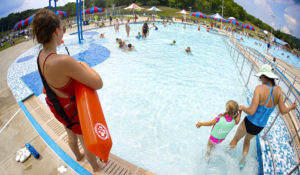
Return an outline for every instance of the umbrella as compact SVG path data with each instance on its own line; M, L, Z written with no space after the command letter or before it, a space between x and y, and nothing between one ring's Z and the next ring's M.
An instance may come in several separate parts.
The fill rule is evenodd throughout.
M89 14L99 12L104 12L103 8L95 7L96 6L92 7L84 11L85 14Z
M220 22L225 22L225 19L219 18L212 17L214 18L211 19L213 19Z
M255 31L254 27L250 26L252 25L247 24L243 24L242 27L243 28L249 29L250 30Z
M231 20L229 19L235 19L233 20L237 19L234 17L230 17L227 19Z
M16 30L24 26L24 20L19 21L16 25L15 23L14 28ZM23 23L23 24L22 25L22 23Z
M241 23L240 23L234 19L229 19L225 21L228 23L230 23L236 25L241 25Z
M129 6L123 9L129 10L133 10L142 9L144 8L140 7L134 3Z
M205 18L207 18L206 15L200 12L193 12L195 13L191 13L191 16Z
M185 10L184 9L182 10L176 13L186 14L184 15L189 14L186 10Z
M63 17L68 16L68 12L62 11L57 10L56 13L57 15Z
M23 24L25 25L29 25L32 21L35 14L32 15L25 19ZM22 27L23 27L23 26L22 25Z
M161 11L161 10L157 8L154 6L151 8L146 10L151 11Z

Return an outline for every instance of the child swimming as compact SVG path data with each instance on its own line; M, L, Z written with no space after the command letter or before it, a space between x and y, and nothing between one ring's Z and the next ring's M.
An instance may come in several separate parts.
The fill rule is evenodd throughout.
M142 36L139 31L138 34L136 37L138 39L140 39Z
M233 127L239 123L241 115L241 110L240 112L238 103L233 100L229 100L226 104L226 112L222 114L219 114L216 118L211 121L207 122L198 122L196 125L197 128L200 128L202 126L211 126L213 125L209 139L208 144L208 148L206 154L208 156L210 156L210 152L213 147L217 144L221 143L226 137Z
M191 49L192 48L188 47L185 49L186 53L190 53L191 55Z
M132 44L128 44L127 48L125 49L128 51L133 51L134 50L134 46Z
M170 42L170 45L175 45L176 43L176 41L174 39L171 44Z

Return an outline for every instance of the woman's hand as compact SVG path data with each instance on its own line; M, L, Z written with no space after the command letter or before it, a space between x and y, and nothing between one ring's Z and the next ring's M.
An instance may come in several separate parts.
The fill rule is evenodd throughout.
M197 128L200 128L202 125L201 121L200 123L199 121L196 125Z
M293 104L291 106L291 110L293 110L297 108L297 104L296 99Z
M241 112L246 108L242 105L240 105L239 108L239 112Z

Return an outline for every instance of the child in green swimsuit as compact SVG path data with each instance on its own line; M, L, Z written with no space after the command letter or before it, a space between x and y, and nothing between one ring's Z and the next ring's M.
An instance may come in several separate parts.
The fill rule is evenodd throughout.
M239 107L238 103L232 100L231 100L226 103L226 112L223 114L219 114L216 118L211 121L207 122L198 122L196 125L197 128L200 128L202 126L213 126L210 137L208 143L208 149L206 155L209 156L210 154L211 149L217 144L221 143L226 137L233 127L239 123L241 115L241 111L239 111Z

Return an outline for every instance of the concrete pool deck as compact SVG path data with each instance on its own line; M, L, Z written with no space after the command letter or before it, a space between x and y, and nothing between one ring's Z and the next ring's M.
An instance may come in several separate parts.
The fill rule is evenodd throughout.
M42 168L43 170L43 174L57 174L57 168L61 165L65 165L61 158L56 155L49 146L45 143L41 137L33 128L26 118L7 85L6 79L7 77L7 71L10 64L21 54L35 45L32 41L27 41L0 52L0 65L1 69L0 82L0 124L1 130L0 135L0 139L6 142L1 142L0 147L3 151L1 153L2 157L1 159L0 172L7 174L40 174ZM39 117L34 117L38 120L40 118L40 124L47 132L65 152L72 156L72 154L66 144L66 138L64 133L56 122L50 118L41 117L41 119L38 111L42 110L47 111L47 107L43 104L34 96L33 96L23 102L29 110L31 114ZM111 157L111 161L104 170L105 171L98 174L106 174L119 172L122 174L142 174L151 174L151 173L139 168L112 155ZM31 156L24 164L15 162L15 152L28 142L32 143L42 156L38 161ZM85 162L79 162L82 166L88 170L90 170L90 166ZM83 26L83 30L95 28L94 24ZM76 174L70 167L66 174ZM76 32L77 28L75 27L67 31L69 33ZM42 114L44 115L52 115L49 111ZM121 166L117 166L115 162L120 162ZM141 18L138 21L146 20ZM15 117L11 120L10 120L13 116Z

